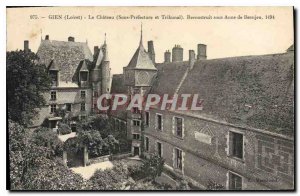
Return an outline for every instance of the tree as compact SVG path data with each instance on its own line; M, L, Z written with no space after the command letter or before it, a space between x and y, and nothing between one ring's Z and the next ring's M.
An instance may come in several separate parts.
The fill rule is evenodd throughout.
M45 104L43 93L49 90L51 84L51 80L47 72L46 66L41 64L37 63L38 59L37 55L31 52L17 51L7 52L6 58L7 64L7 94L8 100L7 98L8 118L22 125L30 125L32 121L39 111L35 110Z
M148 178L154 182L156 177L160 176L163 170L164 163L164 159L159 156L155 154L156 155L150 155L150 158L145 160L145 161L142 167L142 170Z
M19 190L23 188L22 178L24 173L24 164L25 162L24 151L26 148L27 143L26 134L26 130L21 126L19 124L10 120L8 121L9 141L9 160L10 166L9 164L10 170L10 188L14 190Z
M113 168L102 171L103 170L97 170L94 174L89 180L91 187L89 187L93 190L121 190L124 184L126 184L128 180L128 170L126 165L120 162L117 162Z

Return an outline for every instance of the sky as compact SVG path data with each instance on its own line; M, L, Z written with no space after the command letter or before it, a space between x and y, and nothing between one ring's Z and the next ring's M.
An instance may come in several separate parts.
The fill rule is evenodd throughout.
M93 53L93 46L103 44L104 40L104 34L107 33L107 41L109 52L110 65L113 74L122 73L123 67L127 66L139 44L141 22L143 25L143 43L146 49L148 40L153 40L156 56L156 62L163 62L164 54L166 50L171 50L174 45L177 44L184 48L184 60L188 60L188 50L194 50L197 54L197 44L207 44L207 58L211 59L237 56L258 55L284 52L294 41L293 18L293 7L45 7L43 8L11 8L7 9L7 51L22 49L24 40L29 40L31 51L36 52L41 40L41 36L49 35L51 40L55 40L66 41L69 36L75 37L75 41L86 42ZM81 16L83 20L76 20L52 19L55 15ZM112 16L116 19L89 19L88 15L95 16ZM210 19L186 19L186 15L213 17ZM185 19L162 19L162 15L178 16L182 15ZM132 15L137 17L134 19L126 19L116 20L117 16L130 16ZM263 19L244 19L244 15L251 16L261 16ZM243 17L240 19L224 19L227 16L239 16ZM136 16L150 16L154 19L142 19ZM32 15L37 15L39 19L32 19ZM223 19L212 19L221 16ZM156 15L160 19L155 19ZM265 18L269 15L269 19Z

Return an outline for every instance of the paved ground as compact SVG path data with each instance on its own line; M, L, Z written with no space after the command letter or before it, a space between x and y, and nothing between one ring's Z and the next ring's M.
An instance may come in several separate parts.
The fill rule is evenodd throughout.
M58 138L63 142L64 142L68 139L71 138L76 137L76 132L72 132L72 133L64 135L58 135Z
M97 169L99 169L103 170L112 168L113 166L112 162L108 161L103 162L90 165L85 167L81 167L71 168L70 169L76 173L80 174L83 178L87 180L92 177L92 176Z

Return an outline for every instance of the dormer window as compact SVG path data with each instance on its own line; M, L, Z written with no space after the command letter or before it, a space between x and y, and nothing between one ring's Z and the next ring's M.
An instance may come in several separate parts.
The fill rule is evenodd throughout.
M53 86L57 86L58 76L58 71L50 70L49 73L51 80Z
M80 74L80 78L82 82L86 82L88 79L88 72L86 71L81 71Z

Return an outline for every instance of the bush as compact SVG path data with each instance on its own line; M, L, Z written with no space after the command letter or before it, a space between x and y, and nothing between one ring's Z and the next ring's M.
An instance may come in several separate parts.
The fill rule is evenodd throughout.
M72 132L70 127L66 124L62 123L59 123L58 128L58 133L62 135L70 134Z

